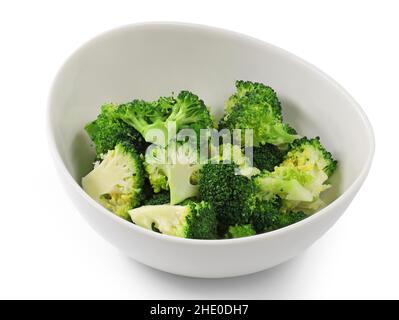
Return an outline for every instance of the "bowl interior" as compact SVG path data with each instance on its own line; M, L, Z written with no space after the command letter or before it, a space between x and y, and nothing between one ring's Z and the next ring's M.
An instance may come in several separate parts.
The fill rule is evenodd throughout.
M102 104L109 102L125 102L135 98L152 99L185 89L193 91L201 97L217 117L222 116L224 101L233 92L235 80L242 79L262 82L274 87L282 102L286 121L292 125L301 134L309 137L320 136L323 143L340 163L332 179L333 187L324 195L328 202L338 197L353 183L363 169L370 154L372 137L365 118L352 99L335 83L311 66L285 51L251 38L226 31L200 26L161 23L129 26L109 32L96 38L78 50L66 63L57 76L50 99L50 126L54 135L55 146L66 168L77 183L91 169L94 153L88 137L83 129L84 125L96 117Z

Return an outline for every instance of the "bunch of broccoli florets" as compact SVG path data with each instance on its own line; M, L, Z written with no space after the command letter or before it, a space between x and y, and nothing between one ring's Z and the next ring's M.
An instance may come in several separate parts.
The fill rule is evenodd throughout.
M96 156L93 170L82 179L82 187L92 198L117 215L138 225L160 233L179 237L199 239L216 239L245 237L278 229L302 220L324 206L320 194L329 187L328 180L335 170L337 163L321 144L319 138L309 139L298 135L295 129L283 122L281 104L273 88L260 83L237 80L235 93L226 101L224 117L217 124L204 103L198 96L188 91L182 91L177 96L162 97L155 101L134 100L121 105L105 104L96 120L87 124L85 128L95 146ZM234 139L217 147L207 135L208 158L204 161L200 148L202 129L223 129L229 132L239 128L240 141L246 141L245 129L252 129L252 142L251 146L237 145ZM171 127L177 135L190 128L196 134L194 143L175 139L171 134ZM153 130L161 133L166 140L159 139Z

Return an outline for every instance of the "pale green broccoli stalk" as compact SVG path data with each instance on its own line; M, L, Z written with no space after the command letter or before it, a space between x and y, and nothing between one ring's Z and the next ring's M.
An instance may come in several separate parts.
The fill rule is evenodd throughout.
M271 88L259 83L252 83L250 82L236 81L237 93L230 98L226 105L226 114L220 125L233 131L233 129L253 129L253 145L257 146L269 143L275 145L283 146L292 142L299 137L294 129L287 124L282 122L281 107L275 92Z
M170 204L176 204L190 198L198 196L198 187L195 180L201 167L199 162L197 150L188 144L178 144L172 143L166 148L159 146L151 146L151 150L147 152L144 165L147 175L155 193L165 190L170 190Z
M133 209L129 211L132 220L135 224L150 230L156 230L163 234L184 238L201 239L217 239L216 226L216 214L210 204L204 201L197 203L189 200L180 205L148 205Z
M92 198L117 215L125 219L129 219L128 210L140 205L143 196L142 191L144 179L144 174L141 161L137 153L132 146L126 143L120 143L103 155L101 160L96 163L94 168L89 174L82 178L82 187Z
M320 198L320 193L331 187L326 182L329 177L335 171L337 163L320 143L319 138L310 139L302 138L293 143L290 150L285 157L283 162L275 168L274 172L263 171L261 175L255 178L255 184L264 199L269 200L277 196L283 200L283 207L288 210L300 210L313 212L324 205Z
M227 143L220 146L220 156L219 161L215 161L215 163L221 162L226 163L233 163L237 165L237 174L250 178L260 173L259 169L255 168L249 158L246 157L244 152L238 145L232 144Z

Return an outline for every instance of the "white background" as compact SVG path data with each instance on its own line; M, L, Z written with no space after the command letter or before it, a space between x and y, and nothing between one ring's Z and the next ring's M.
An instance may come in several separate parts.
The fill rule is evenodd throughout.
M399 136L399 82L399 11L396 1L222 1L218 0L184 1L9 1L0 3L0 135L1 139L0 172L1 205L0 212L0 298L129 298L134 299L217 298L221 299L246 298L260 299L269 298L399 298L399 211L397 202L399 197ZM99 33L125 23L160 20L201 23L231 29L259 38L288 50L311 62L329 74L345 87L364 108L374 127L377 145L373 167L367 180L346 213L326 235L302 255L289 262L270 270L245 277L217 280L202 280L180 277L153 270L123 256L90 229L70 202L59 183L48 148L45 126L46 101L52 79L63 61L79 46Z

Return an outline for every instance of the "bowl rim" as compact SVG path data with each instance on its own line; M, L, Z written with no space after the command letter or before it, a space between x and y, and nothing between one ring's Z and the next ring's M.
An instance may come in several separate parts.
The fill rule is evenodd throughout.
M152 21L148 22L140 22L119 26L103 32L95 36L81 45L71 54L66 58L53 79L48 100L46 114L47 134L50 151L55 162L57 171L63 179L67 183L84 199L101 214L105 214L108 218L113 219L117 223L134 231L139 232L146 236L182 244L203 245L224 245L264 240L275 237L314 222L330 212L343 203L354 193L358 190L366 178L371 166L375 150L375 138L372 126L367 116L361 107L349 93L335 80L315 66L292 53L286 50L259 39L234 31L222 28L206 25L191 23L171 21ZM369 147L367 158L359 174L346 190L331 203L314 214L305 219L288 226L272 231L247 237L230 239L214 239L210 240L202 239L190 239L161 234L148 230L117 216L99 204L86 193L68 171L56 145L54 129L52 121L52 109L55 88L61 75L73 58L92 44L99 40L123 31L139 29L145 27L168 27L192 29L209 33L217 33L224 36L238 38L243 41L250 42L265 47L265 46L281 55L284 55L297 63L302 65L326 80L346 97L352 107L357 113L363 124L367 133L367 140Z

